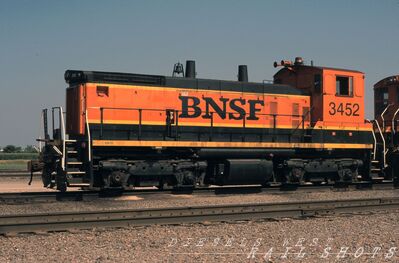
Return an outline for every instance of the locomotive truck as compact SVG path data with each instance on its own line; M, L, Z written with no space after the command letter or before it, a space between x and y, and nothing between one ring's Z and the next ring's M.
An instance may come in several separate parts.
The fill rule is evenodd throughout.
M262 83L248 82L247 65L239 65L238 81L232 81L197 78L195 61L187 61L185 72L181 63L175 64L172 76L74 70L65 71L66 91L66 112L61 106L42 110L44 133L38 140L44 145L39 162L31 162L31 171L41 170L44 187L54 187L63 192L69 187L107 188L135 186L155 186L162 188L166 185L175 187L205 185L232 185L253 184L266 186L272 183L291 184L310 184L372 182L395 179L394 164L395 154L390 154L387 162L387 149L380 141L385 136L379 128L380 122L364 120L364 73L352 70L306 65L298 56L294 62L284 60L273 65L281 68L274 76L272 83ZM51 128L48 124L48 114L51 114Z

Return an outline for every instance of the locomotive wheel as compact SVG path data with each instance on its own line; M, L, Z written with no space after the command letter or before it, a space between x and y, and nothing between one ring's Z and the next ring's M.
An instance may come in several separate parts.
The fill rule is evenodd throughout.
M124 172L118 171L113 171L109 176L109 186L112 187L122 187L123 183L126 179L124 178L127 176Z
M102 188L123 188L127 183L129 179L129 174L123 171L119 170L114 170L116 171L106 171L102 174L103 182Z
M174 175L177 183L175 186L178 187L185 186L189 186L194 187L196 183L195 177L193 172L188 170L184 170L179 172Z
M184 174L183 181L183 185L192 185L194 188L195 182L195 177L193 172L191 171L184 171L183 174Z
M165 189L164 188L165 182L164 183L164 178L161 176L159 179L158 189L161 190Z
M202 172L200 176L197 179L196 185L204 187L208 187L209 186L208 182L207 184L205 179L206 173L204 172Z

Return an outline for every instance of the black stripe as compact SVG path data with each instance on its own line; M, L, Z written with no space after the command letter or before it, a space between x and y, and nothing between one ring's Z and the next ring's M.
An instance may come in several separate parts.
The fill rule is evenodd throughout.
M250 128L214 127L185 126L173 127L171 137L166 137L166 126L146 125L141 125L141 133L138 125L110 124L104 124L102 130L102 137L101 134L101 124L91 124L91 135L93 139L114 140L152 140L157 141L161 140L196 141L242 142L297 142L320 143L345 143L372 144L373 140L371 131L357 131L309 129L309 130L296 129Z

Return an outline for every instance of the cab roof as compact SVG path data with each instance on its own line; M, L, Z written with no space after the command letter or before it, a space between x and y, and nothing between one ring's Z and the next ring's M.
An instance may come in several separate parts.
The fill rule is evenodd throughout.
M364 72L359 71L355 70L339 68L329 67L316 66L302 65L293 65L290 67L294 69L297 68L314 69L320 70L321 71L325 70L340 71L344 71L348 72L364 74ZM286 69L286 67L283 67L283 68L279 70L276 74L277 74L282 70Z

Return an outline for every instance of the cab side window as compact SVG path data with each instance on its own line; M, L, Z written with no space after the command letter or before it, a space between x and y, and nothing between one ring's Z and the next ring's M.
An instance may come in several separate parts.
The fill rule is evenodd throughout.
M376 115L380 115L387 106L389 101L388 91L387 87L375 90L375 111Z
M97 96L102 97L108 97L109 95L109 90L108 86L97 86L96 88Z
M341 96L353 96L353 77L340 76L336 76L336 95Z

